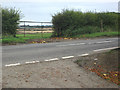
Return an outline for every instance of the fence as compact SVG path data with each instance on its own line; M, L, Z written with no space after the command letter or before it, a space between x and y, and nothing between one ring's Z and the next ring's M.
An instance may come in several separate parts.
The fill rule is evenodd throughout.
M19 24L19 28L18 31L20 31L24 33L24 37L25 37L26 31L37 31L38 32L39 31L40 32L42 37L43 37L43 33L46 32L47 29L48 31L52 32L52 22L44 22L30 21L20 21L17 23L21 23Z

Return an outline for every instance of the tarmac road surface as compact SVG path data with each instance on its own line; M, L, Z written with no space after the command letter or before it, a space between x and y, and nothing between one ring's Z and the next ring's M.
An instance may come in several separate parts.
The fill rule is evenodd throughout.
M68 57L68 58L70 57L74 57L82 55L80 54L85 54L97 51L106 49L107 48L118 47L118 38L104 38L100 39L96 39L80 40L72 40L64 42L55 42L51 43L35 44L18 45L2 46L2 65L12 64L17 63L22 63L20 64L27 62L29 62L35 60L43 61L44 60L55 60L63 58L64 59Z

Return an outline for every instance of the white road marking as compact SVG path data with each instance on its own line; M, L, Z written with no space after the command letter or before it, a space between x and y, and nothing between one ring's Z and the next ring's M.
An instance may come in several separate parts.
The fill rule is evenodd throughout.
M74 43L76 44L72 44L60 45L55 45L58 46L74 46L81 45L85 45L87 43ZM113 41L102 41L100 42L90 42L87 44L96 44L97 43L98 44L111 42Z
M86 44L84 43L78 43L81 44Z
M50 61L48 60L43 60L46 61Z
M77 55L80 56L86 56L90 54L86 53L85 54Z
M67 57L62 57L62 59L74 58L73 57L75 56L65 56Z
M34 63L36 62L32 61L30 62L24 62L27 64Z
M17 64L10 64L4 66L6 67L13 66L17 66L21 64L19 63L15 63Z
M54 59L44 60L45 61L51 61L60 60L57 58L52 58Z
M38 63L40 61L32 61L28 62L24 62L27 64L34 63Z
M71 45L78 45L76 44L68 44L68 46Z
M58 46L68 46L66 45L55 45Z
M57 58L52 58L54 59L49 59L50 61L57 60L59 59Z
M60 45L55 45L58 46L69 46L80 45L84 45L86 43L75 43L77 44L72 44Z
M117 47L110 47L112 48L107 48L101 49L93 50L94 52L107 50L119 48Z
M113 42L111 41L103 41L99 42L95 42L98 43L102 43Z

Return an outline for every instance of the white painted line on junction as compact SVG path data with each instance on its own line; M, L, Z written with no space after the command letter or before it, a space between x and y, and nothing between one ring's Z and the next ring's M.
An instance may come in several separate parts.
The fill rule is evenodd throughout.
M76 44L68 44L68 46L71 45L78 45Z
M24 62L27 64L34 63L38 63L40 61L32 61L28 62Z
M67 45L56 45L59 46L69 46Z
M78 43L81 44L87 44L85 43Z
M113 41L103 41L99 42L95 42L98 43L102 43L111 42Z
M27 64L34 63L36 62L32 61L30 62L24 62Z
M54 59L44 60L45 61L51 61L60 60L57 58L52 58Z
M83 45L87 43L75 43L77 44L72 44L60 45L56 45L59 46L70 46L79 45Z
M86 53L85 54L77 55L80 56L88 56L90 54Z
M57 58L52 58L54 59L49 59L50 61L57 60L59 59Z
M6 67L13 66L17 66L21 64L19 63L15 63L17 64L10 64L4 66Z
M50 61L48 60L43 60L46 61Z
M77 43L75 44L67 44L70 45L83 45L87 43Z
M93 50L94 52L107 50L119 48L117 47L110 47L112 48L107 48L101 49Z
M75 56L65 56L67 57L62 57L62 59L74 58L73 57Z

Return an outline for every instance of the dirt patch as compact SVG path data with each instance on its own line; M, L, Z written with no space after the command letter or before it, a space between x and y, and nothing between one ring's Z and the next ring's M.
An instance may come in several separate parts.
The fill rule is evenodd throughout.
M119 55L120 51L120 47L119 49L117 49L109 51L103 53L99 53L95 54L85 57L81 58L76 61L76 64L77 62L79 66L85 68L87 70L89 70L96 73L97 75L103 78L111 81L115 83L116 84L120 85L120 80L117 78L120 78L120 74L119 70L120 66L120 62L118 62Z
M27 40L27 43L45 43L56 42L60 42L67 41L74 40L74 38L50 38L46 39L31 39Z
M111 82L105 80L97 76L95 73L86 71L85 72L84 68L79 67L74 61L79 58L72 58L74 59L69 59L56 61L48 62L43 62L34 64L30 64L13 67L4 67L3 70L3 80L2 84L3 88L117 88L118 86Z

